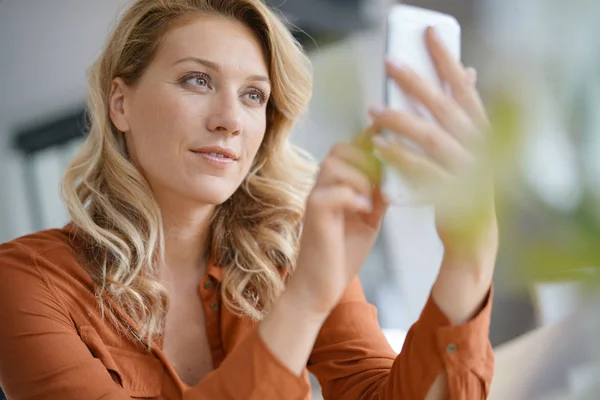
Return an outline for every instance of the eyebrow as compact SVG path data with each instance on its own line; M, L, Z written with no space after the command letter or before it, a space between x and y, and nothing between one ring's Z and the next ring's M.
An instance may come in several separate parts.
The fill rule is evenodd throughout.
M186 62L193 62L204 66L217 72L221 72L221 68L220 65L212 61L200 58L194 57L185 57L175 62L174 65ZM247 78L247 80L252 81L262 81L270 84L271 83L269 78L263 75L252 75Z

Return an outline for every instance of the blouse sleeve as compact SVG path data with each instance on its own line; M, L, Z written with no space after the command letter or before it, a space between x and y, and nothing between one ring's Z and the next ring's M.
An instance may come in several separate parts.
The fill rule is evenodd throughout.
M309 369L320 381L325 399L354 400L401 400L424 399L437 376L445 370L451 399L481 399L487 397L492 379L494 358L488 336L491 310L491 290L481 310L474 318L462 325L453 325L430 296L416 323L410 328L400 354L396 355L389 345L378 324L376 309L366 301L360 284L357 278L348 287L341 301L329 316L321 330L309 360Z

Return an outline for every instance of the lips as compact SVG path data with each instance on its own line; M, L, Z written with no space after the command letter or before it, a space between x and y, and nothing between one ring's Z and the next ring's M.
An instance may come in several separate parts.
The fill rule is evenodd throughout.
M192 152L200 154L205 154L216 158L223 159L229 159L237 162L238 158L236 152L229 148L224 147L220 146L205 146L195 149L193 149Z

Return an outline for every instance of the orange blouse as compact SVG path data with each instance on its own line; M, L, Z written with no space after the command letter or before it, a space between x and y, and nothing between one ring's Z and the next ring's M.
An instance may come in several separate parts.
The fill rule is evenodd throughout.
M62 229L48 230L23 237L0 246L0 385L11 400L43 399L50 400L121 400L135 398L175 400L309 400L310 392L307 369L320 380L325 399L356 400L393 400L422 399L437 376L446 369L451 399L483 399L488 393L493 373L493 355L488 338L491 307L491 293L479 314L463 325L452 325L430 297L417 322L411 327L400 355L396 355L388 344L378 324L375 307L367 303L358 279L351 283L337 307L333 310L321 329L303 374L298 376L289 371L269 350L258 334L256 324L248 319L232 315L222 304L218 288L223 271L212 264L198 286L199 300L203 305L214 370L196 386L190 387L182 382L158 345L150 353L118 332L110 322L102 319L93 290L92 280L78 261L78 247L69 226ZM126 322L128 317L118 310Z

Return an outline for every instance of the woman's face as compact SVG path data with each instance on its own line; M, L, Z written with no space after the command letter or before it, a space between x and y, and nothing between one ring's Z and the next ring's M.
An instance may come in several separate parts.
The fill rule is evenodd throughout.
M271 89L267 65L259 42L251 31L240 23L217 17L199 17L187 25L173 29L167 34L154 59L138 82L132 87L127 87L118 77L113 83L111 99L111 117L116 127L126 135L127 149L132 160L148 181L159 201L175 202L178 207L184 202L195 204L220 204L230 197L240 185L250 169L264 136L266 128L266 108Z

